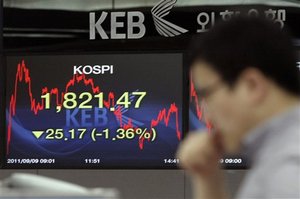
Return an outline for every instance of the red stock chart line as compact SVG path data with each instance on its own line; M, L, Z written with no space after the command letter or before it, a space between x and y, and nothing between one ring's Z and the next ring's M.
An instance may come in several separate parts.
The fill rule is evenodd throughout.
M30 101L30 108L34 115L38 115L39 112L45 110L45 103L43 98L40 102L33 96L32 91L32 82L29 69L26 65L24 60L23 60L18 64L16 73L14 86L12 95L10 96L9 109L7 131L7 156L9 152L12 134L12 119L16 113L16 107L18 96L18 87L19 83L25 83L27 86L28 90L27 90ZM100 87L95 84L93 78L88 78L83 74L76 74L67 82L65 88L61 91L57 88L51 88L45 87L41 89L41 94L50 93L51 96L55 96L56 100L56 105L59 106L63 105L64 94L68 92L70 88L80 84L84 84L85 86L90 88L94 94L100 93ZM175 115L176 131L176 135L179 141L182 139L182 134L179 125L179 112L178 108L175 103L171 103L169 108L165 108L159 111L157 117L151 120L149 133L153 133L151 129L155 127L161 123L164 123L166 127L168 127L171 116ZM113 112L119 122L121 128L133 128L132 122L130 119L126 124L122 120L122 113L119 106L119 108ZM113 92L109 92L108 99L103 102L104 106L109 109L110 107L115 106L115 95ZM145 138L139 138L139 147L141 151L144 148ZM150 141L150 138L145 140Z
M195 86L191 77L190 78L190 103L194 104L195 106L197 117L199 121L203 121L206 125L206 127L208 130L208 132L211 132L212 125L210 121L205 117L204 110L205 107L199 103L199 101L198 96L196 91Z

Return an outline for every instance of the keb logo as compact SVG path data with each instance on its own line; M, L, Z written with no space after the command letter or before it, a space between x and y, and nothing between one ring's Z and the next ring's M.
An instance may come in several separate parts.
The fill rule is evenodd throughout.
M110 12L110 13L103 11L99 17L96 17L96 12L90 12L89 17L89 25L90 29L89 40L95 40L97 34L103 39L138 39L143 38L146 32L146 28L144 23L145 19L145 15L141 12L137 11L119 12ZM174 37L189 31L164 19L164 17L168 15L173 7L176 5L177 0L162 0L152 8L151 11L154 22L155 27L157 31L161 36L168 37ZM104 30L103 24L105 23L110 25ZM110 23L105 22L110 18ZM124 31L125 27L128 29Z
M137 39L141 38L145 35L146 29L144 22L145 17L143 13L137 11L134 11L130 12L102 12L100 17L96 20L96 13L91 11L89 20L90 24L90 40L95 40L96 36L96 33L98 33L102 39ZM110 28L109 30L105 30L102 25L105 21L106 20L108 15L110 15ZM127 26L127 33L122 30L125 26L125 23Z
M178 0L161 0L158 4L153 7L151 11L156 29L159 34L165 37L172 37L180 35L187 32L189 31L172 23L162 18L169 14L171 9L174 7L177 1Z

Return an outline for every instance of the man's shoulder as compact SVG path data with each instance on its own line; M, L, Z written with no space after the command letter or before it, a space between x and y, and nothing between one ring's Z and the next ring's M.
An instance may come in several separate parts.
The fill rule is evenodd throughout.
M300 108L298 108L274 120L269 124L255 141L259 143L255 149L255 155L251 169L248 171L240 192L238 198L295 198L300 198L299 194L300 178L299 180L300 170Z
M276 132L270 132L269 136L266 139L262 147L257 155L256 160L253 166L258 169L262 169L266 172L270 171L270 168L274 168L279 167L284 163L290 163L292 164L296 162L300 163L300 127L299 123L295 124L290 123L290 125L280 129Z

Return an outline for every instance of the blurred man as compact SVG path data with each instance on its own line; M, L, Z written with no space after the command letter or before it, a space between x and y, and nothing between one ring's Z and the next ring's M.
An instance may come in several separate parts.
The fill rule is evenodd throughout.
M250 168L237 194L237 198L257 199L264 198L281 198L288 199L300 197L300 78L292 45L291 38L274 23L263 19L240 17L217 25L201 39L193 41L194 47L191 58L191 72L194 83L199 95L199 100L206 100L208 115L215 127L214 133L210 134L205 132L192 134L183 141L177 153L183 167L191 173L195 192L195 199L214 199L231 198L226 189L218 160L225 154L246 153Z

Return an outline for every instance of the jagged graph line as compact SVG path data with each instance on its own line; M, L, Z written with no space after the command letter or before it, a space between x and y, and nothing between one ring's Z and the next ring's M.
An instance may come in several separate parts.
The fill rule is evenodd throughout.
M9 102L8 118L7 127L6 153L8 156L10 149L10 145L12 137L12 126L13 118L16 114L17 109L16 107L18 99L18 88L19 83L25 83L27 87L27 90L22 90L28 93L29 98L30 102L30 109L36 116L41 111L45 110L45 104L44 100L38 101L38 99L33 96L32 87L32 82L29 69L26 65L24 59L18 64L15 78L13 90ZM88 78L84 75L74 75L66 84L65 88L62 91L58 88L53 88L43 87L41 90L41 94L49 93L56 98L56 105L61 106L63 102L63 98L64 94L68 92L70 88L78 84L83 84L87 87L92 90L95 94L100 92L100 87L96 85L93 78ZM180 129L179 120L179 111L177 106L175 103L171 103L169 108L164 108L157 113L157 117L151 120L149 131L150 135L152 133L151 129L157 126L162 123L168 128L171 116L175 116L176 132L176 136L180 141L182 138L182 133ZM123 109L120 105L114 112L115 117L116 117L121 128L134 128L134 125L139 125L140 123L129 118L122 114L127 111ZM115 107L115 95L113 92L109 92L107 101L103 101L105 107L108 108ZM150 139L140 138L138 144L141 151L144 147L145 140L148 140L150 143Z

